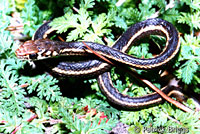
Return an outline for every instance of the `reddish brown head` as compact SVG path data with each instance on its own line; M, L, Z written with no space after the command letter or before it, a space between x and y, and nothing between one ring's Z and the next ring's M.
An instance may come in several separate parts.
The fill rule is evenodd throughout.
M33 59L33 57L37 56L37 54L39 51L37 47L34 42L35 41L30 40L28 41L27 41L22 45L15 51L16 56L21 59Z
M38 53L38 49L34 43L34 41L30 40L28 41L27 41L22 45L15 51L16 56L21 59L29 59L30 54L31 55L34 55Z
M46 58L51 56L53 51L53 49L50 41L46 39L39 39L41 40L37 40L31 41L33 40L27 41L16 50L15 53L18 58L28 60L26 59L33 60L37 60Z

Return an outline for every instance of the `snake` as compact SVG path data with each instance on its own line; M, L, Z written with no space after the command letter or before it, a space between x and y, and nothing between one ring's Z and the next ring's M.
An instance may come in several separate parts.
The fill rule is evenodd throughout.
M128 66L132 68L135 68L147 70L158 68L165 65L176 56L179 51L180 45L179 33L173 25L169 22L165 20L158 18L152 18L136 23L129 27L117 40L111 47L94 42L84 41L67 42L51 40L46 37L55 30L49 25L50 21L45 23L41 26L38 29L33 36L32 40L27 41L23 44L15 51L16 55L19 59L25 60L29 60L33 61L42 60L49 58L59 57L82 56L89 55L94 58L86 61L69 62L61 61L51 70L59 74L67 76L77 76L98 75L97 81L102 93L106 96L109 101L115 105L128 109L137 109L146 107L161 103L163 100L159 94L155 92L142 96L136 97L132 97L123 94L119 92L117 88L114 87L111 77L110 70L113 66L109 64L95 56L94 57L93 51L108 59L114 62ZM132 45L137 41L151 35L158 35L166 37L166 43L165 47L161 53L156 56L152 58L144 59L146 58L138 58L127 54ZM173 95L182 94L174 85L167 85L160 90L169 96ZM83 44L85 43L88 47ZM94 51L89 50L91 49Z

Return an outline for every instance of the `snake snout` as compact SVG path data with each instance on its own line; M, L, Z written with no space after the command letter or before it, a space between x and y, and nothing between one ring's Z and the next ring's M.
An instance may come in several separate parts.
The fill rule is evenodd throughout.
M31 41L27 41L18 48L15 52L16 56L21 59L27 59L28 56L34 54L36 54L38 52L38 48L34 45L34 41L30 40Z

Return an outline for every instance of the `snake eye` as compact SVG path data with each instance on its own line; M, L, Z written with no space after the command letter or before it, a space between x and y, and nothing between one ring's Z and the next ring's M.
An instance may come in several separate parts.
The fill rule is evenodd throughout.
M30 54L29 57L31 59L37 59L38 55L39 54L33 53L35 54Z

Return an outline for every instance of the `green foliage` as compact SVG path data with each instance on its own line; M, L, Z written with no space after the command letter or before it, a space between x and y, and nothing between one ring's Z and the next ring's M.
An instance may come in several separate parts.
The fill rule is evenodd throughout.
M62 98L58 103L54 103L51 107L53 116L55 118L61 117L62 123L65 124L66 129L65 131L66 133L68 129L69 130L73 133L82 133L80 132L89 133L105 133L104 129L105 130L108 130L117 123L115 118L109 118L109 120L107 122L105 119L100 122L102 123L99 123L100 119L100 114L105 110L99 108L102 106L96 108L98 112L99 111L101 111L101 113L99 112L98 113L93 115L92 112L91 113L89 112L93 109L90 109L91 105L87 105L93 103L102 105L103 102L99 100L96 99L89 102L86 102L85 99L80 101L79 102L76 98L74 99ZM115 114L119 112L114 109L110 108L107 108L106 113L107 111L106 115L111 115L111 114L116 117ZM86 114L84 108L83 106L89 107L87 108L89 109ZM96 105L92 108L94 108L99 105ZM75 110L75 114L74 112Z
M190 35L185 35L184 38L185 39L181 38L181 50L179 58L179 61L184 61L186 62L179 67L181 68L177 70L177 75L178 77L183 79L183 80L186 84L190 84L191 82L195 83L195 80L193 81L192 82L193 78L198 76L197 71L199 69L200 57L200 47L199 42L200 44L200 38L198 37L194 37Z
M0 131L6 133L11 133L14 127L19 125L21 121L21 118L18 118L15 112L11 111L13 112L6 110L8 109L2 109L1 107L0 112L0 116L1 122L5 121L5 124L2 123L0 126Z
M10 23L10 19L11 17L9 15L13 9L12 7L11 9L11 3L7 0L1 0L0 3L1 4L0 11L0 21L1 19L0 24L0 29L2 30L6 28L9 24Z
M76 117L73 120L72 116L71 116L66 112L64 111L62 112L63 116L63 120L66 125L66 128L71 130L73 132L71 133L78 134L83 133L94 134L92 133L106 134L106 132L101 130L108 130L115 125L116 122L112 120L108 120L110 121L106 123L106 122L105 118L98 126L99 120L95 120L92 122L90 121L86 122L82 121Z
M13 111L16 111L17 114L21 114L24 110L24 103L26 99L25 98L26 92L18 87L16 87L16 84L18 80L18 75L17 77L16 73L12 73L15 72L11 70L13 70L13 67L9 65L15 62L13 59L8 59L5 61L6 60L1 60L0 67L0 73L1 75L0 80L2 89L1 94L1 105L3 105L3 107L8 108ZM7 98L8 100L9 98L9 104L8 102Z
M199 18L200 14L200 4L198 0L189 1L187 0L183 0L182 2L189 6L189 12L180 12L180 16L178 18L178 23L181 23L189 25L190 29L190 32L195 32L192 30L196 29L200 29L200 22Z
M32 92L37 91L37 93L38 97L42 99L43 98L48 101L50 100L53 101L58 101L61 95L61 93L59 87L55 84L59 81L55 79L51 76L47 75L40 75L42 76L38 76L33 78L21 77L21 81L22 79L23 83L25 83L30 85L27 89L29 94L34 93Z
M139 46L133 47L130 49L129 54L133 55L139 58L143 57L146 58L152 58L153 57L152 54L151 54L147 51L149 51L149 44L148 43L144 43L140 45Z
M129 112L123 112L122 115L124 117L121 121L130 125L133 124L129 129L129 131L130 133L135 131L134 128L135 126L140 128L143 132L148 130L143 129L146 128L164 128L163 131L165 133L170 133L169 128L178 128L188 132L186 133L197 133L200 131L199 124L200 123L198 117L199 119L199 114L197 113L193 114L184 112L179 109L172 109L172 108L169 104L165 104L162 106L160 105L152 108L146 109L139 111L132 112L128 113ZM193 101L192 100L188 100L189 105L193 105ZM175 133L178 131L172 131ZM149 131L152 132L152 131L153 130ZM146 122L145 124L143 123Z
M25 8L23 8L21 14L21 18L23 19L24 25L24 34L28 35L29 37L33 37L32 36L36 30L44 20L48 20L50 16L51 12L47 11L43 11L39 9L34 0L28 0L27 4L26 2L25 4Z
M88 133L106 133L110 130L120 121L130 126L128 132L134 134L136 126L142 130L145 127L167 127L171 126L181 128L187 128L190 133L198 133L200 129L199 113L186 113L166 102L156 106L144 109L131 111L116 109L109 104L106 98L101 92L95 79L86 80L83 82L87 87L77 91L85 93L80 96L75 96L71 97L69 94L65 94L65 91L72 91L71 87L67 88L60 87L60 81L47 73L33 73L33 69L27 68L27 61L22 61L17 59L14 52L19 45L18 42L13 39L13 35L7 30L12 18L11 13L19 11L23 20L24 28L24 34L31 37L39 26L46 20L54 18L51 24L54 29L59 33L67 33L66 41L85 40L108 45L112 45L123 32L131 25L135 23L149 18L156 17L162 18L172 23L181 33L180 41L181 45L180 52L174 62L174 67L170 66L169 74L174 74L178 79L182 81L182 84L185 89L189 88L195 92L200 94L200 76L199 72L200 64L200 36L196 36L200 29L200 23L199 19L200 13L200 5L199 0L186 0L178 1L170 0L169 3L165 0L154 1L150 0L135 1L127 0L121 5L116 6L117 0L66 0L51 1L41 0L29 0L23 5L24 0L0 0L0 17L0 133L11 133L16 131L16 133L67 133L79 134ZM131 96L140 96L153 92L147 87L143 86L134 78L133 78L114 67L111 72L115 87L122 93ZM149 42L153 42L159 50L164 46L165 39L155 36L151 36L150 38L140 41L137 45L132 47L128 53L139 58L150 58L154 55ZM136 70L138 73L152 81L157 87L161 88L160 78L155 69L153 72ZM192 99L187 101L186 105L193 109L196 109ZM70 85L70 81L65 80L64 87ZM48 129L53 130L49 132Z
M0 51L0 56L3 60L3 58L8 58L12 56L14 56L8 52L11 52L11 48L13 47L13 41L11 36L10 36L8 31L1 30L0 37L0 44L1 42Z
M92 19L92 15L87 11L88 8L92 8L94 4L93 1L86 1L85 0L86 4L81 3L80 5L80 9L77 12L77 14L73 14L72 12L68 12L62 17L56 18L51 24L53 28L57 30L58 33L66 32L68 29L72 28L73 30L69 33L67 37L67 41L71 41L79 39L91 41L95 41L101 43L103 43L102 39L100 38L104 35L110 35L111 29L110 31L109 27L112 26L113 17L113 13L111 12L107 13L109 14L102 13L97 16L96 15L94 19Z

